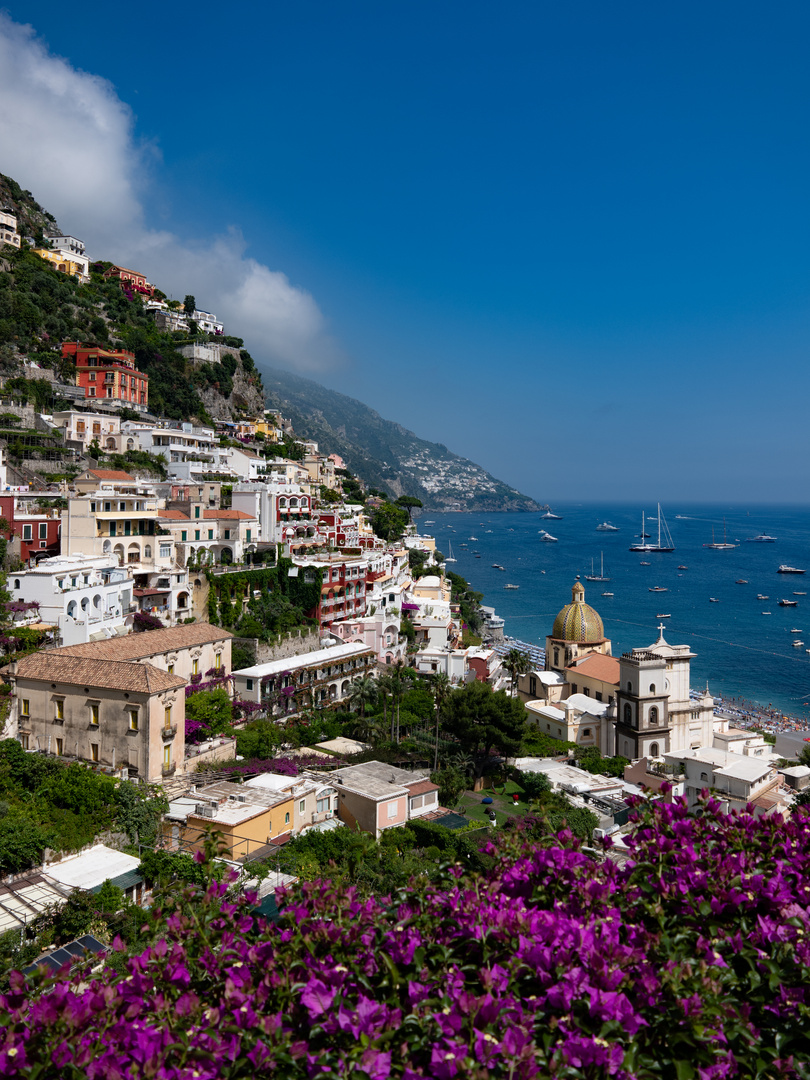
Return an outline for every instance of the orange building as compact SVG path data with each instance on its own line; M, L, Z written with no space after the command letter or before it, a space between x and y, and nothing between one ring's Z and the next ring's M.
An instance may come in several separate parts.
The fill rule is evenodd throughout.
M63 342L62 347L62 356L74 359L77 368L76 385L83 388L86 399L96 398L115 401L128 405L148 406L148 376L136 368L134 354L125 350L114 351L81 345L77 342Z

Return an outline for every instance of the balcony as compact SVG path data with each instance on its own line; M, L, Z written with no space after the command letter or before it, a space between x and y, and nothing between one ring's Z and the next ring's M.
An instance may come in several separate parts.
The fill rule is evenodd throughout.
M163 763L161 771L162 775L165 778L169 777L175 774L177 767L175 763L167 764Z
M179 727L175 724L170 726L164 726L161 730L161 735L164 741L168 741L174 738Z

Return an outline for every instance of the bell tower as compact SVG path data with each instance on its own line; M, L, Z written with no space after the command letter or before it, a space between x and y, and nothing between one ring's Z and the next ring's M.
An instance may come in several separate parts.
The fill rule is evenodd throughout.
M666 659L648 650L635 650L620 656L620 678L616 696L616 728L615 753L633 760L643 757L659 757L670 749L670 731L668 710L669 688L666 676Z

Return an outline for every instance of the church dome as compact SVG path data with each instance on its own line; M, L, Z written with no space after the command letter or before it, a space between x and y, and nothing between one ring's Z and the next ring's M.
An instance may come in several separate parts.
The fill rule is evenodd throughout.
M572 589L572 602L564 606L555 619L551 636L555 639L583 643L595 643L604 640L604 629L602 619L593 607L584 601L584 588L578 579Z

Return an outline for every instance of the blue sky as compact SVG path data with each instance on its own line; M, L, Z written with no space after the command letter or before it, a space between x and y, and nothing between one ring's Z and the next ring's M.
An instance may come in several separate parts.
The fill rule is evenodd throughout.
M208 3L94 8L92 17L44 0L31 20L31 4L9 3L0 30L1 165L101 256L129 260L175 296L190 291L244 337L254 356L298 371L364 401L425 437L442 442L543 501L564 499L806 501L809 297L808 130L808 5L596 3L313 3L220 6Z

